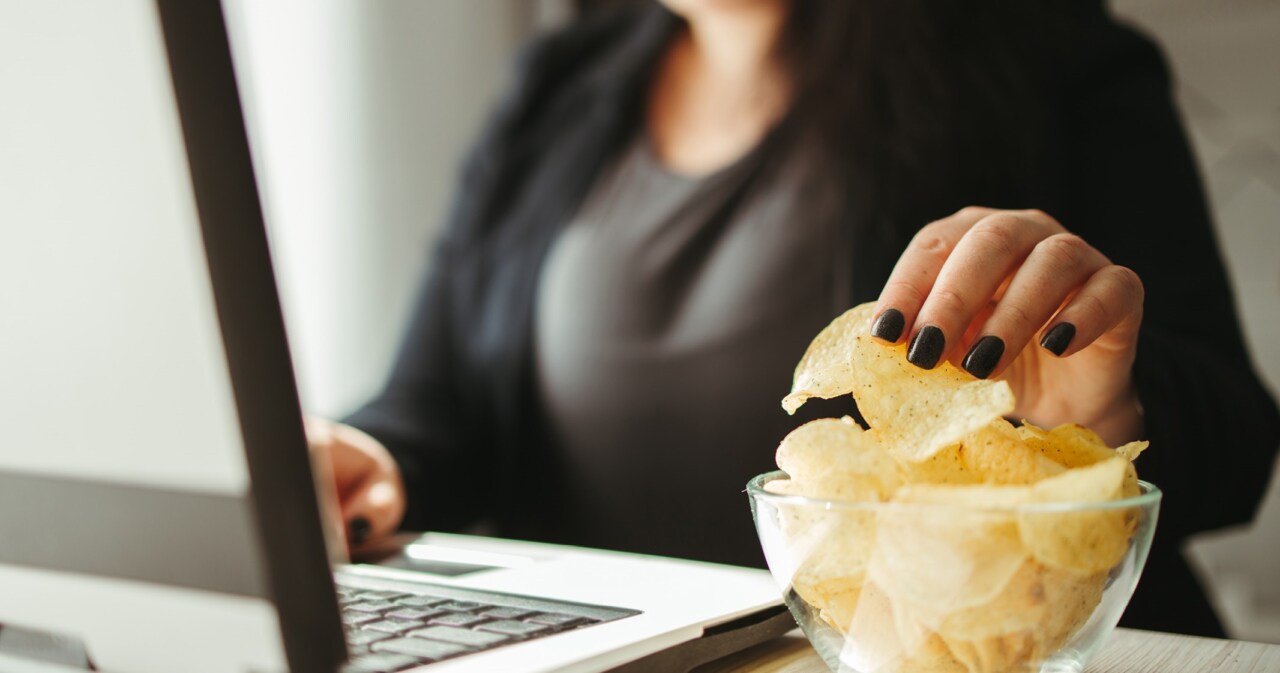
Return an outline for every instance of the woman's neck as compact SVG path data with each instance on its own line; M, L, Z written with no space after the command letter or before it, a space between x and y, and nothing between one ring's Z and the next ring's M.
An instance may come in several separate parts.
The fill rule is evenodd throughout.
M782 77L775 56L777 39L786 16L785 3L764 0L744 3L740 6L726 9L715 8L689 13L684 17L688 25L687 44L697 65L726 88L752 89Z
M776 57L776 42L787 13L784 3L762 0L728 8L696 8L683 14L689 27L672 41L650 92L648 115L649 132L661 161L676 172L694 175L710 173L728 164L754 147L786 110L790 95L790 78Z

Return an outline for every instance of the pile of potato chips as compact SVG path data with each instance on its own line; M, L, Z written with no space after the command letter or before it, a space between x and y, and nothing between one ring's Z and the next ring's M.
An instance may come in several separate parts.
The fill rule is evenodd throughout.
M829 500L892 505L819 507L783 500L777 507L786 544L786 563L794 591L846 638L841 659L861 672L913 671L983 673L1035 670L1088 619L1101 597L1109 572L1123 560L1139 516L1137 508L1096 506L1140 493L1132 461L1147 445L1140 441L1112 450L1091 430L1073 424L1046 430L1027 424L1016 427L1003 418L1014 410L1014 398L1006 382L977 380L946 362L927 372L908 363L904 346L886 346L868 335L873 304L850 310L817 335L797 368L793 388L782 404L791 413L809 398L853 394L870 429L864 430L850 418L817 420L799 427L784 439L777 451L777 464L790 478L767 482L768 492Z

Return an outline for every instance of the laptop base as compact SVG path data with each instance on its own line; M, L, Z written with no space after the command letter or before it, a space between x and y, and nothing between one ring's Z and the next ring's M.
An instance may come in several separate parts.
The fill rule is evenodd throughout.
M781 636L797 628L796 621L785 606L779 605L706 629L703 636L649 655L612 669L607 673L645 673L653 671L665 671L673 673L686 673L697 667Z

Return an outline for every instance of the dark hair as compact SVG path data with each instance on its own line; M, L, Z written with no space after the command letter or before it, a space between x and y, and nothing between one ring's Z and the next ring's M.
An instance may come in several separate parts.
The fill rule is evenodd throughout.
M1062 21L1055 0L795 0L778 46L780 55L792 70L796 85L793 116L804 133L814 135L847 180L846 198L852 233L858 242L883 241L884 245L866 245L877 250L899 250L922 224L972 203L1002 207L1044 207L1024 188L1026 175L1042 164L1044 128L1052 115L1050 55L1061 40ZM887 268L867 268L857 275L871 278L887 274ZM857 260L862 266L881 267L893 260Z

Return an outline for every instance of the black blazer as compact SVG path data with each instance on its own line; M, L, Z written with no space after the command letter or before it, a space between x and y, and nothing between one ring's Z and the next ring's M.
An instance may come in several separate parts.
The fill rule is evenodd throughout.
M514 81L466 162L445 232L429 261L414 315L389 381L381 394L346 420L385 443L401 465L409 496L406 529L454 530L485 518L504 536L561 541L555 526L559 475L545 440L532 377L532 316L536 283L547 249L583 199L601 169L639 127L648 77L679 20L655 4L628 5L598 13L532 43L519 60ZM1147 286L1145 317L1135 371L1152 448L1137 462L1142 475L1166 491L1158 532L1142 584L1123 621L1130 626L1205 634L1222 632L1179 549L1190 533L1250 521L1265 487L1280 436L1278 409L1251 369L1193 158L1171 100L1169 74L1155 45L1109 20L1095 3L1054 83L1053 115L1042 133L1046 166L1009 184L1007 194L973 196L991 207L1042 207L1115 261L1136 270ZM921 194L916 212L885 214L895 234L880 242L854 241L849 295L853 303L873 300L907 239L922 224L969 204L963 197Z

